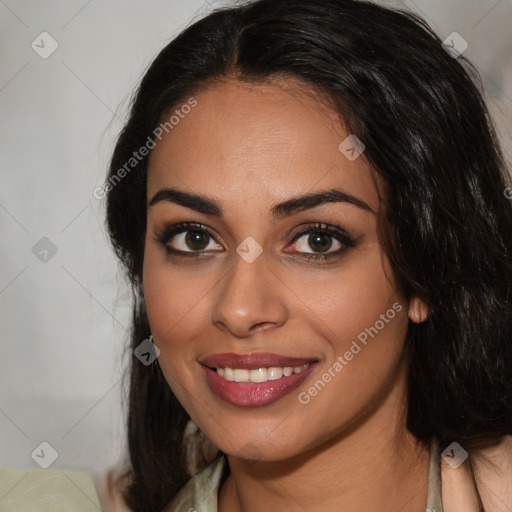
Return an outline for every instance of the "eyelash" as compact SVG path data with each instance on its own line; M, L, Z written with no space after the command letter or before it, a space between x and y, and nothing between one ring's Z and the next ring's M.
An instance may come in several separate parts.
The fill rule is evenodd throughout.
M335 257L340 256L348 249L355 247L355 243L344 229L321 223L315 223L304 228L298 231L290 243L294 243L306 234L326 234L337 240L343 247L334 252L325 254L321 253L300 253L302 258L308 261L327 261ZM215 234L207 227L199 223L189 222L181 222L179 223L166 226L162 231L155 234L154 240L165 248L168 255L173 255L181 257L189 257L199 259L206 252L194 251L182 251L170 248L167 244L171 241L174 236L191 231L197 231L206 233L220 245L221 245Z

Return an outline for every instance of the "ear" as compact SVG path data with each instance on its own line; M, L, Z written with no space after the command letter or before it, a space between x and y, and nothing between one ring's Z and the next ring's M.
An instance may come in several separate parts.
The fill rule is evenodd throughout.
M421 323L427 319L429 314L429 309L426 303L421 299L417 297L413 297L409 302L408 315L410 320L415 323Z

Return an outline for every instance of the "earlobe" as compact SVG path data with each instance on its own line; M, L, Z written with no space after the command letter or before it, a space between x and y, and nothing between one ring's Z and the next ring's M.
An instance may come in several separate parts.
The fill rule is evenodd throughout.
M408 315L410 320L415 323L421 323L425 321L428 317L429 313L429 309L426 303L422 299L415 297L409 302Z

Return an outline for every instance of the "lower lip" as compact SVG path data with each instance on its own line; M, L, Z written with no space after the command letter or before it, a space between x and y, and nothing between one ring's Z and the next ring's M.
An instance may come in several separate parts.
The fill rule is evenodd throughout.
M229 381L218 375L217 372L205 366L202 366L206 374L211 389L223 400L233 405L240 407L258 407L270 404L277 401L290 393L300 385L316 367L318 363L310 363L308 367L299 372L286 377L261 383L241 382L241 383Z

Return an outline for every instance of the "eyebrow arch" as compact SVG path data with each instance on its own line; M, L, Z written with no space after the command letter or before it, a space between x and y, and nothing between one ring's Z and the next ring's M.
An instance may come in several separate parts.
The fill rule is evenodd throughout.
M311 193L291 198L283 202L274 205L271 209L271 216L275 221L297 212L313 208L327 203L342 202L351 204L363 210L376 214L368 204L360 199L344 191L335 189ZM194 210L200 213L212 216L219 218L223 218L223 210L221 205L215 200L206 196L197 194L193 194L171 188L163 188L157 192L149 202L147 207L151 207L159 202L166 201L180 205Z

